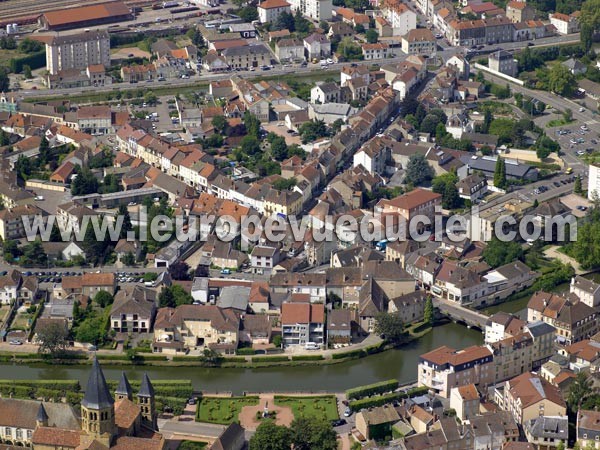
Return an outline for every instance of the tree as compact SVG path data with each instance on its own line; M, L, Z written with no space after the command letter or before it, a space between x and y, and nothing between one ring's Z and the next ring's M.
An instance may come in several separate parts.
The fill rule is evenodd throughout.
M48 323L48 324L43 327L37 327L36 330L37 339L40 344L37 352L44 353L48 353L54 356L63 352L67 346L67 342L68 332L67 328L58 321Z
M504 189L507 185L506 172L505 162L503 158L497 157L494 176L494 186L500 189Z
M384 339L390 342L397 343L401 342L404 337L404 324L401 316L399 312L390 313L386 312L382 312L377 315L374 329L376 334L380 335Z
M523 256L523 249L520 243L514 241L508 242L504 242L494 237L487 245L482 254L483 258L487 264L494 268L517 260L521 260Z
M246 156L250 156L254 155L260 151L260 144L257 138L251 135L248 135L243 138L241 142L241 147L240 147L242 154Z
M218 115L213 117L211 123L215 130L216 131L222 134L225 134L225 131L228 125L227 119L223 116L222 115Z
M581 195L583 192L582 187L582 183L581 178L579 175L575 178L574 187L574 193L577 194Z
M289 429L283 426L279 426L270 420L265 420L257 427L256 431L249 441L249 450L290 450L291 433Z
M8 72L6 68L2 67L0 67L0 92L5 92L9 90L10 81L8 76Z
M188 264L183 261L177 261L177 262L169 266L169 271L170 275L173 280L189 280L190 278L189 272L190 268Z
M105 307L110 305L114 302L114 298L113 297L109 292L102 290L95 295L93 300L97 304L102 308L106 308Z
M104 330L102 329L103 323L101 317L94 316L90 316L84 320L79 324L75 333L75 339L79 342L89 343L96 345L101 342L104 337Z
M135 255L131 252L127 252L123 257L121 261L125 266L134 266L136 261L135 259Z
M300 126L299 131L303 143L311 142L328 135L328 131L324 121L320 120L313 120L304 123Z
M422 154L414 154L409 159L406 170L405 182L417 186L425 184L429 182L433 179L434 175L433 169Z
M363 58L362 50L360 46L356 44L352 38L347 36L342 39L339 43L337 47L337 53L341 55L343 59L347 61L354 60L359 60Z
M23 74L26 79L32 79L33 77L31 67L28 65L23 65L22 72L23 70Z
M296 33L306 34L310 32L312 26L311 22L304 17L301 12L299 7L294 16L294 24Z
M193 304L193 299L189 293L184 290L180 285L173 285L169 287L162 290L158 298L160 307L175 307L186 304Z
M246 129L246 133L250 136L254 136L257 140L260 136L260 122L256 116L248 111L244 113L243 119L244 125Z
M279 16L276 21L275 25L277 29L282 30L288 30L291 32L295 32L295 25L294 16L290 13L283 11Z
M291 435L291 440L294 450L337 450L337 435L330 423L323 420L319 421L312 418L298 417L292 423L290 427Z
M84 167L77 175L71 184L71 191L72 195L77 196L85 195L94 193L98 193L99 184L97 179L92 172L88 169Z
M573 119L572 110L568 108L563 111L563 118L564 122L569 123L573 121Z
M192 43L198 47L200 47L204 45L204 40L201 33L200 32L196 27L192 27L186 32L186 36L192 41Z
M568 97L572 95L577 85L575 76L571 73L569 69L562 64L557 63L550 69L548 81L548 86L550 91L562 96L566 96Z
M365 32L365 29L363 25L361 24L357 24L354 28L355 32L359 34L361 34Z
M28 243L22 247L22 253L21 262L26 265L39 266L47 266L47 256L45 252L40 239L39 238L34 241Z
M376 43L378 40L379 36L376 30L372 29L370 29L365 32L365 37L368 43Z
M17 47L20 52L25 53L32 53L41 51L44 47L42 43L38 41L28 38L26 38L20 42Z
M428 295L426 301L424 309L424 322L432 326L434 322L434 310L433 301L431 295Z
M249 23L253 21L258 19L258 12L256 7L252 6L247 6L242 8L237 11L237 15L244 20L244 21Z
M570 387L567 399L567 403L571 411L576 412L579 408L582 401L592 393L592 383L588 376L585 372L579 372L576 376Z
M591 41L592 36L600 27L600 0L587 0L581 4L581 24L582 32L585 30L587 40ZM591 47L591 43L586 42L586 52Z
M125 205L120 205L117 213L117 217L122 216L123 220L120 232L120 238L127 238L127 232L133 230L133 228L129 212Z
M563 441L561 441L563 440L559 441L558 446L557 444L556 450L565 450L565 445Z
M560 145L555 141L551 138L545 135L541 135L537 140L534 146L536 150L536 154L540 159L544 159L548 157L552 152L556 152L560 151Z
M281 136L276 135L271 142L271 154L276 161L282 161L288 157L288 147L285 141L285 139Z
M433 192L437 193L442 195L442 208L449 209L457 208L461 203L456 184L458 181L458 177L452 171L433 178L432 187Z
M158 101L158 97L151 91L147 91L144 95L144 102L152 106L152 105L156 105Z

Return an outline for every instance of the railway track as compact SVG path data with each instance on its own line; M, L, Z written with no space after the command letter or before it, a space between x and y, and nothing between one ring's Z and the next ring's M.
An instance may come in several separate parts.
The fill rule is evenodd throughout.
M87 6L100 3L104 3L110 0L89 0L85 1L79 0L47 0L43 1L37 0L0 0L0 21L5 22L13 18L28 17L38 14L40 15L49 11L64 9L75 6ZM123 2L129 6L135 6L139 7L151 5L153 2L150 0L131 0Z

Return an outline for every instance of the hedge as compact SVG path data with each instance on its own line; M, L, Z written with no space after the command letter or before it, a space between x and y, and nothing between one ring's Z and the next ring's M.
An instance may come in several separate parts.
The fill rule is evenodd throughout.
M252 348L244 347L246 348L240 348L236 350L236 355L253 355L255 354L255 350Z
M32 70L40 68L46 66L46 54L45 49L41 51L25 56L17 58L12 58L10 61L10 68L11 72L15 73L19 73L23 71L23 65L29 65Z
M253 357L252 359L252 363L271 362L278 362L289 361L289 360L288 356L266 356L264 357Z
M364 397L371 396L377 394L381 394L385 392L393 391L398 388L399 384L398 380L394 379L384 381L368 385L360 386L350 389L346 390L346 396L348 400L354 399L358 399Z
M79 381L75 380L0 380L0 385L31 386L37 388L42 388L58 390L73 391L80 391L80 386Z
M317 361L322 360L324 359L323 355L295 355L297 356L292 356L292 361Z
M358 400L350 401L349 404L353 411L359 411L367 408L381 406L392 402L395 400L399 400L407 397L407 395L402 392L397 392L389 394L375 396Z
M362 350L356 350L343 353L333 353L332 355L332 359L336 359L355 358L361 358L367 355L365 351L361 349Z

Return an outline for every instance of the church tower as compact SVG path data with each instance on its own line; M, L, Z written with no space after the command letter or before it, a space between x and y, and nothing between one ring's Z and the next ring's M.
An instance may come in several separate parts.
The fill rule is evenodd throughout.
M126 376L125 372L122 372L120 381L118 386L115 392L115 400L118 401L126 398L131 401L133 397L132 390L131 386Z
M98 362L97 358L94 358L92 369L81 405L82 427L83 431L109 448L117 432L115 418L114 401L109 390L103 373Z
M137 395L138 401L140 408L144 425L155 431L158 431L157 420L157 415L155 405L155 395L153 387L147 374L144 373L140 389Z
M43 407L43 403L40 403L40 404L36 418L36 426L39 427L48 427L48 424L49 418L46 411L44 405Z

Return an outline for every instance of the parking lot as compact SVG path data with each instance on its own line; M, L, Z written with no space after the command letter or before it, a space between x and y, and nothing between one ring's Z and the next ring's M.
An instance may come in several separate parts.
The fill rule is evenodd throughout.
M580 157L584 156L587 153L593 152L597 146L600 138L597 132L592 130L590 125L577 122L554 130L554 136L552 136L560 145L563 152L571 154Z

